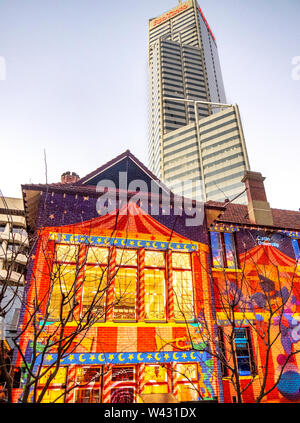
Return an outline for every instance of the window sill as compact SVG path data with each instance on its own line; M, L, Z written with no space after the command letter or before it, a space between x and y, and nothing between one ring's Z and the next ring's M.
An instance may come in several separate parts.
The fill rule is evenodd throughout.
M216 268L212 267L211 270L217 272L225 272L223 271L227 272L242 273L242 269L236 268Z
M139 322L135 319L113 319L112 321L115 323L136 323Z
M258 377L258 375L250 375L246 376L241 376L240 375L239 380L246 380L257 379ZM230 377L223 377L222 380L225 381L230 381L233 379Z

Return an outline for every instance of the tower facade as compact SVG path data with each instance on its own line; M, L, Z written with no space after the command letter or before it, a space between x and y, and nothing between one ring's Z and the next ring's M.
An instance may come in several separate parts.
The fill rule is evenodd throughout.
M227 180L218 183L211 191L215 194L210 196L209 191L206 187L207 182L211 188L213 181L205 181L205 171L202 152L201 131L201 123L205 121L206 129L214 130L214 124L219 135L220 120L223 120L224 110L228 110L215 37L201 9L195 0L188 0L170 11L149 21L149 56L148 60L149 72L149 166L153 173L170 185L174 192L204 200L211 199L220 201L224 196L230 198L243 186L240 176L233 180L228 179L228 174L222 177ZM235 106L231 106L235 122L233 131L239 131L229 135L239 137L239 142L234 144L237 149L234 154L242 153L239 172L233 172L242 174L249 166L246 149L238 112ZM216 170L220 171L220 161L223 157L217 157L218 169L209 169L213 172ZM229 180L229 186L235 186L234 190L223 190ZM221 151L230 147L223 142ZM202 191L203 198L199 197ZM195 181L198 185L194 186Z

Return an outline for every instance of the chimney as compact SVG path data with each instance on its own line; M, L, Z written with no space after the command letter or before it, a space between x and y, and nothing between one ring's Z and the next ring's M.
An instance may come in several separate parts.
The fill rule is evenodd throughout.
M257 172L250 171L246 171L242 181L245 185L247 190L249 219L250 219L251 223L258 225L269 226L273 226L273 218L271 209L269 203L268 203L264 185L264 178L261 173Z
M67 171L61 175L61 183L66 184L71 184L76 182L80 179L78 175L74 172Z

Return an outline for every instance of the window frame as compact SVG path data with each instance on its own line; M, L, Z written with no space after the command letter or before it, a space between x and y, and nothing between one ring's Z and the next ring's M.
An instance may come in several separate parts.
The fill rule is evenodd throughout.
M112 384L110 392L110 400L111 402L112 396L113 390L122 389L132 389L133 391L133 403L135 403L137 398L137 370L136 365L132 365L128 364L126 365L114 365L112 368L112 374L111 381L112 379ZM123 380L117 381L113 381L113 370L117 368L132 368L133 370L133 376L132 380L128 380L121 381Z
M299 262L300 265L300 239L298 238L292 238L292 245L295 256L295 260ZM297 250L299 251L298 256L297 254Z
M76 369L76 382L77 380L77 372L78 368L84 369L85 368L98 370L100 371L99 380L94 382L92 387L88 385L92 382L84 382L83 380L82 387L80 383L74 390L74 403L82 404L85 403L101 403L102 401L102 394L103 372L103 366L99 365L100 366L96 366L90 365L92 366L85 365L87 366L77 366ZM81 392L84 396L85 391L90 391L90 395L93 391L97 391L99 400L98 402L92 401L84 402L86 401L76 401L78 395L79 397ZM91 399L91 395L90 397L89 399Z
M51 304L52 298L55 282L54 276L55 266L74 267L75 269L75 275L78 268L79 262L79 257L81 245L79 244L69 244L61 242L55 242L53 255L52 268L50 274L50 284L51 284L47 306L47 311L48 313ZM76 256L73 261L65 261L57 259L57 248L62 245L65 246L74 247L77 249ZM52 317L50 312L49 315L49 321L55 322L60 321L60 317ZM75 301L75 282L73 285L73 304ZM71 320L74 316L74 308L72 311L72 315Z
M145 316L144 320L145 322L154 323L165 323L167 322L168 310L167 311L168 305L167 296L168 288L167 284L168 284L167 260L167 252L163 250L158 250L145 249L144 269L145 275L145 295L144 299L145 305ZM147 270L154 270L163 271L164 273L164 311L165 317L161 319L158 319L148 318L146 316L146 273ZM147 252L159 252L163 253L164 259L164 266L159 266L153 267L155 266L146 265L146 256Z
M252 377L256 375L257 374L254 356L253 345L250 327L237 327L239 328L234 328L234 332L239 331L244 331L245 333L245 337L239 338L235 336L235 332L234 335L234 340L236 352L236 357L239 375L241 377ZM248 355L246 356L238 356L237 351L237 344L238 342L243 343L245 344L248 351ZM247 358L249 366L249 371L241 370L240 369L239 360L238 362L238 357L240 357L243 359ZM235 340L240 340L238 341Z
M179 395L180 387L183 386L192 386L193 391L196 392L198 398L199 396L199 378L198 380L199 367L198 363L192 362L191 363L187 362L181 363L177 363L177 368L179 366L178 365L189 366L194 366L195 368L196 374L194 378L188 379L185 375L185 373L182 374L177 376L178 391L178 395ZM194 400L188 401L186 400L182 401L182 400L178 402L194 402ZM176 368L175 372L178 369ZM179 378L182 376L182 379Z
M237 252L237 248L236 237L234 232L211 231L209 231L210 249L211 260L213 269L228 269L233 271L240 268L238 256ZM219 239L221 247L221 254L222 262L219 266L215 266L214 263L214 257L212 243L212 238L211 234L217 234L219 237ZM225 234L227 234L231 236L231 240L234 247L233 255L234 259L234 267L228 267L227 251L226 247L225 238Z
M115 265L116 267L114 271L114 302L116 298L116 278L118 278L118 271L122 269L128 269L135 270L136 274L135 285L135 304L134 309L135 317L133 318L123 318L115 317L114 312L115 314L115 304L113 307L113 321L116 322L136 322L138 319L138 298L139 268L138 249L134 248L119 248L118 246L117 250L123 251L122 250L126 251L128 250L134 252L135 252L136 258L136 263L135 265L126 263L122 264L118 264L117 259Z
M178 322L183 322L187 321L189 322L193 322L195 318L195 304L194 283L193 262L191 253L188 253L180 251L172 251L171 259L172 261L172 280L173 286L172 286L174 294L174 311L175 321ZM192 285L191 296L192 312L193 316L191 318L187 319L185 317L181 318L176 317L175 315L176 313L180 313L180 310L181 309L176 310L175 305L176 300L175 289L175 272L177 272L183 274L186 272L190 272L191 276L191 287ZM184 267L174 266L174 260L173 262L174 253L177 254L183 254L188 256L189 262L189 268ZM181 304L177 305L180 307Z

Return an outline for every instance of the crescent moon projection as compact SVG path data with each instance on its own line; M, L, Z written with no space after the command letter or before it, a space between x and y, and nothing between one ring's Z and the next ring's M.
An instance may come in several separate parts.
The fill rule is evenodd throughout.
M161 356L160 358L159 353L156 353L155 356L155 358L158 362L161 358ZM159 357L158 358L158 356L159 356Z
M140 361L144 360L142 359L144 358L140 358L142 354L140 352L137 356L137 359Z
M99 354L98 356L98 360L101 362L106 361L104 360L106 359L102 358L104 354Z
M84 361L86 360L81 357L85 355L84 354L80 354L79 357L79 361L82 362L86 362Z
M122 358L123 354L122 352L120 355L119 353L119 358L118 356L119 361L123 361L126 359Z
M192 352L190 355L190 356L192 359L196 359L197 358L193 355L196 353Z
M178 360L177 353L173 353L173 359Z
M139 247L143 247L143 245L141 245L141 242L143 241L138 241L137 244Z

